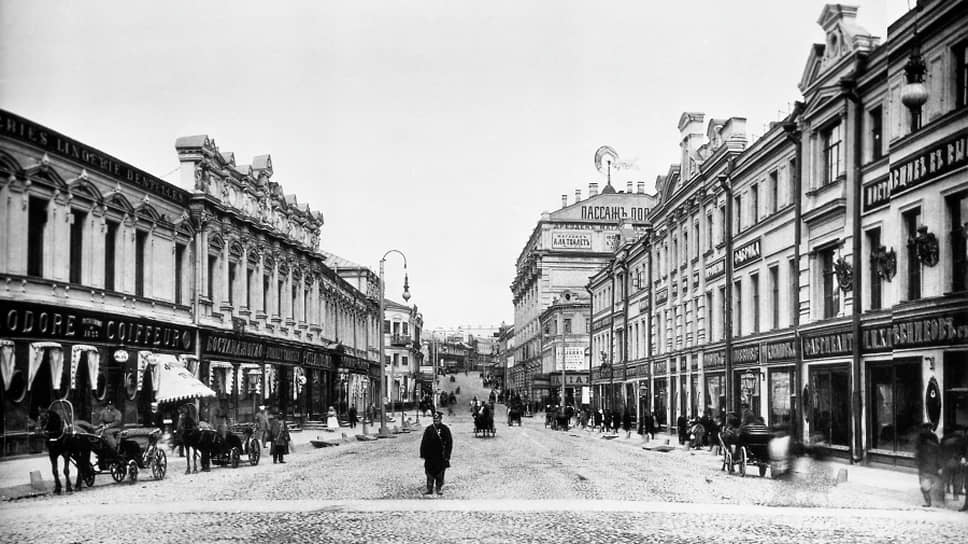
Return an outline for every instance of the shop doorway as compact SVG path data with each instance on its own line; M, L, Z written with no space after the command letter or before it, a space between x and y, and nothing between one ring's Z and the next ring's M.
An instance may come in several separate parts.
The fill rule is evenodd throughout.
M968 351L956 351L944 353L944 370L943 415L945 430L956 427L968 428Z
M810 405L810 441L821 445L849 447L850 412L849 405L850 394L849 381L849 370L847 366L811 368L809 373Z
M663 378L655 380L653 399L653 408L656 420L655 423L657 430L663 430L666 426L668 422L667 405L667 380Z
M921 366L921 358L908 358L880 363L869 363L867 372L869 397L868 401L870 424L869 436L871 448L891 452L913 452L923 413Z

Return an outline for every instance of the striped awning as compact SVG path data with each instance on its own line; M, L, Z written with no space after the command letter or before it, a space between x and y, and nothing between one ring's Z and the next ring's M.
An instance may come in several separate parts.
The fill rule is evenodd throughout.
M197 379L193 375L182 363L173 357L169 360L166 356L159 361L159 385L156 399L159 404L191 399L217 396L213 390Z

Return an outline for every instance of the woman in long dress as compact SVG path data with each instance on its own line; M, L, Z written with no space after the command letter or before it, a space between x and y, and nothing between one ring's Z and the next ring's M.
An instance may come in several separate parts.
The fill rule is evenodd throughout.
M328 410L327 417L326 425L328 430L335 431L339 431L339 425L336 412L334 407L330 406Z

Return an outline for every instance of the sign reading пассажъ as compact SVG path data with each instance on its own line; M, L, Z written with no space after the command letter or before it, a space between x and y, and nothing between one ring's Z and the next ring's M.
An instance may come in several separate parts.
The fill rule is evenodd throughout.
M552 249L592 250L592 237L591 233L583 232L577 232L559 231L557 232L552 232Z
M0 337L71 341L98 342L157 350L186 352L193 351L195 334L191 327L152 320L70 308L62 306L56 306L0 300Z
M151 175L124 162L45 127L6 111L0 108L0 135L32 145L52 154L72 160L88 168L134 185L160 198L181 205L188 205L188 192Z
M968 165L968 129L964 129L903 160L894 162L890 168L888 176L863 185L863 210L867 211L888 203L893 197L915 187L923 185L955 169Z

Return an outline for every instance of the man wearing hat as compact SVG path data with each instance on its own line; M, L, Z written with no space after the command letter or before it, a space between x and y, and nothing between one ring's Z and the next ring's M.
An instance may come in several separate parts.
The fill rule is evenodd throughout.
M420 457L424 460L424 464L427 481L425 495L430 495L436 490L437 495L442 495L442 489L445 471L449 466L453 443L451 433L448 427L442 423L443 412L438 411L433 414L433 424L425 429L420 448Z

